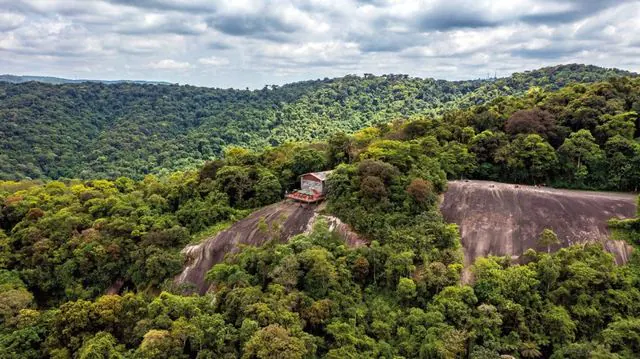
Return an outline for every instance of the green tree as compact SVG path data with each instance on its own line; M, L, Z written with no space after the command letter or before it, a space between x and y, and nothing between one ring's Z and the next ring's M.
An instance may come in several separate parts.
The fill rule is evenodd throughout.
M620 352L622 357L635 357L640 355L640 320L636 318L629 318L627 319L621 319L611 323L602 332L603 341L607 347L614 352Z
M558 150L560 154L571 167L573 171L573 178L579 183L583 183L591 176L599 177L599 173L589 173L596 171L604 159L604 151L602 151L587 128L582 130L572 133L564 142Z
M300 175L305 173L321 171L326 168L327 164L327 160L324 153L314 149L308 148L297 151L293 154L291 166L291 169L295 175Z
M539 245L540 245L547 248L547 253L550 253L551 246L553 245L557 245L561 244L557 236L553 230L548 228L545 228L540 235L538 241Z
M635 125L638 118L638 114L632 111L630 112L622 113L614 115L606 114L601 117L600 121L600 125L597 126L595 130L602 142L606 142L606 140L617 135L621 136L628 139L633 139L636 130Z
M260 206L270 204L276 202L281 198L281 194L282 190L280 183L277 177L267 170L261 171L259 180L256 183L254 187L255 197L255 202L254 206Z
M474 152L469 152L466 146L452 140L442 147L442 151L440 155L441 168L447 173L449 178L459 178L463 176L468 175L474 172L477 164Z
M85 340L78 353L78 358L83 359L116 359L125 358L122 354L122 348L118 347L116 339L111 334L104 332L99 332L92 337Z
M34 300L33 295L26 289L24 284L17 274L18 273L0 269L0 325L12 320L22 309L30 308Z
M398 283L396 292L400 298L407 301L413 299L416 295L416 284L412 279L408 278L400 278Z
M261 359L290 359L303 358L307 353L304 343L301 339L291 336L289 332L284 328L278 325L270 325L256 332L245 345L242 358L248 359L252 358Z
M170 332L166 330L155 330L155 329L147 332L144 336L144 338L137 351L140 358L184 358L186 357L182 352L183 347L181 344L179 339L172 336Z
M570 343L575 340L576 325L571 318L568 311L564 308L559 306L550 306L544 310L542 314L542 322L547 332L552 343L561 345Z
M537 134L531 134L529 135L519 135L506 147L499 153L499 158L506 163L508 168L512 170L512 177L516 180L523 180L536 182L542 180L548 179L555 167L557 162L557 158L555 150Z

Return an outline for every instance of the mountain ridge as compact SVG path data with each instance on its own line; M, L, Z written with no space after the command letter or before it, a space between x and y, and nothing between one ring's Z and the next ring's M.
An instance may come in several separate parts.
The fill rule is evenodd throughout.
M281 85L271 85L265 84L265 87L280 87L302 83L323 82L351 77L365 77L369 76L380 77L391 77L400 76L414 79L429 80L439 82L462 83L472 81L482 81L489 82L507 79L516 76L529 74L543 71L575 66L584 66L590 69L600 69L613 71L620 75L629 76L638 76L638 73L628 70L617 68L611 68L584 64L573 63L569 64L561 64L534 69L514 72L507 76L488 78L471 78L463 80L451 80L429 77L411 76L407 74L397 73L392 73L377 75L366 73L360 74L349 74L332 78L314 79L295 81ZM16 84L28 82L38 82L56 85L67 84L95 83L110 84L128 84L151 85L178 85L204 88L219 89L223 88L211 86L198 86L187 84L182 84L165 81L143 80L114 80L92 79L74 79L52 76L23 75L7 74L0 74L0 82L6 82ZM232 88L225 88L231 90L243 90L242 88ZM250 91L257 91L261 89L254 89Z
M254 90L220 89L178 85L155 86L130 83L105 84L92 82L54 85L35 82L14 84L0 82L0 146L0 179L43 178L116 178L120 176L139 178L151 173L158 174L201 165L204 161L219 157L225 149L234 146L256 149L297 141L311 142L326 139L338 132L353 133L367 127L388 123L413 116L438 116L447 111L484 104L498 97L523 95L532 87L555 90L576 82L591 83L615 77L636 76L628 71L607 69L589 65L572 64L544 68L499 79L458 81L411 78L407 75L356 76L300 82Z
M3 74L0 77L0 82L6 82L15 84L29 82L37 82L57 85L62 84L78 84L88 82L92 83L115 84L128 83L144 85L171 85L172 83L164 81L131 80L101 80L79 79L72 79L57 77L47 76L23 75Z

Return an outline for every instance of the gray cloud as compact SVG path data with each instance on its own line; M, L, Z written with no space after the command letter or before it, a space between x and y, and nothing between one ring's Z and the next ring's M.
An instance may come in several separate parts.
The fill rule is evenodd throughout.
M407 48L415 45L415 42L412 42L410 36L387 36L376 39L374 38L364 38L359 42L359 46L362 52L396 52Z
M639 43L636 34L640 33L640 2L604 0L436 0L426 1L346 0L331 2L320 0L238 0L232 1L184 0L0 0L0 64L5 72L103 79L149 79L223 87L261 87L266 84L344 75L350 73L408 73L415 76L455 79L477 78L498 70L501 74L565 62L582 62L610 67L621 66L634 71L640 70Z
M230 44L217 41L211 41L205 46L209 49L214 50L227 50L233 48Z
M120 24L115 27L116 32L123 34L130 35L161 34L175 34L188 36L193 35L199 35L205 33L208 25L204 22L192 22L184 18L164 18L147 23L138 19L126 23Z
M19 28L23 24L25 20L24 16L20 14L10 13L0 13L0 32L4 32L13 30Z
M106 0L111 3L146 9L178 11L200 13L215 10L215 5L216 1L205 1L169 0Z
M547 47L531 49L523 48L513 50L511 53L514 57L519 57L537 59L551 60L558 59L560 60L566 57L580 52L585 50L585 48L577 47L567 48L560 46L553 46L551 47Z
M229 16L217 16L209 18L207 22L211 26L225 34L236 36L245 36L262 38L274 40L284 40L284 35L293 33L298 29L294 26L286 23L277 18L271 18L260 16L235 15Z
M453 1L441 4L418 16L416 23L418 29L423 32L436 30L441 31L445 31L453 29L466 28L476 28L497 26L501 21L497 19L492 19L485 9L478 7L465 5L460 1Z
M543 11L539 13L527 14L521 17L521 21L538 24L552 24L572 22L583 19L587 17L592 16L606 9L618 6L623 3L630 3L633 1L621 0L569 0L565 1L559 1L556 3L561 3L567 5L567 8L563 10L555 12L547 12Z

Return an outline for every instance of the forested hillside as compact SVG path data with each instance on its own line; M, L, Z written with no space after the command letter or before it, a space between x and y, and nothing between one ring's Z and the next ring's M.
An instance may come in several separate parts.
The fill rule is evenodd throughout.
M0 83L0 179L51 178L115 178L123 176L139 179L149 173L164 173L200 165L206 160L219 156L226 146L235 145L256 149L292 141L310 141L327 139L336 132L352 133L373 124L381 124L415 115L437 115L449 110L483 104L501 96L520 95L537 86L551 91L572 83L601 81L613 76L630 76L628 72L582 65L566 65L515 74L507 78L451 82L440 80L411 78L404 75L348 77L304 82L252 91L246 90L198 88L193 86L89 83L55 85L33 82L18 84Z
M558 239L553 231L542 231L539 246L526 252L523 265L516 265L508 258L480 258L471 269L475 280L472 285L460 285L463 259L457 226L443 222L437 203L450 178L466 177L561 185L567 187L633 190L640 182L640 79L624 77L591 84L572 84L557 90L529 89L520 96L498 96L479 104L469 95L461 95L457 103L467 103L464 109L428 108L434 112L398 115L390 99L380 104L380 122L351 134L337 133L314 143L291 143L255 151L232 147L197 170L133 179L128 178L79 180L0 182L0 357L5 358L450 358L494 359L502 355L524 358L640 358L640 265L635 255L626 266L617 266L600 245L574 246L549 254L546 249ZM247 247L212 268L207 277L213 289L204 296L190 295L192 288L175 286L172 280L184 263L179 249L223 228L255 208L278 201L302 173L335 168L328 180L327 212L345 221L371 243L367 246L350 249L321 224L310 235L294 237L287 243L270 242L261 248ZM285 92L272 89L254 92L217 90L220 95L259 96L299 104L319 103L332 97L309 97L308 91L329 91L339 84L393 81L386 77L295 84ZM637 246L640 242L638 218L611 222L616 236ZM129 92L129 101L149 110L173 108L177 104L158 95L156 102L147 102ZM324 108L357 112L345 94L346 105L329 101ZM33 105L23 111L54 111L30 96ZM148 119L153 128L173 128L174 122ZM116 96L113 87L90 84L79 88L95 88ZM127 116L126 111L103 99L101 105ZM427 103L412 95L404 108ZM163 87L125 86L119 88L156 91ZM44 87L53 92L70 91L78 87ZM180 86L184 96L201 90ZM114 129L134 124L125 120L112 125ZM92 133L98 140L101 134L98 120ZM425 80L401 79L400 84L419 83ZM158 142L158 150L165 150L172 142ZM131 140L140 134L121 132ZM278 228L264 228L265 233L277 233ZM60 111L72 103L56 103Z

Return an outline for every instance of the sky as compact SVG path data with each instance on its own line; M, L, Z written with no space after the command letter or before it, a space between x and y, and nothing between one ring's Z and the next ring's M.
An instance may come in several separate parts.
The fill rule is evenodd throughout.
M265 85L365 73L381 74L396 73L450 80L473 79L496 75L507 76L514 72L563 63L585 63L640 72L640 1L576 0L518 0L498 1L424 0L420 1L350 0L273 0L269 1L241 0L0 0L0 73L108 80L158 80L209 87L261 88Z

